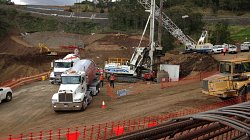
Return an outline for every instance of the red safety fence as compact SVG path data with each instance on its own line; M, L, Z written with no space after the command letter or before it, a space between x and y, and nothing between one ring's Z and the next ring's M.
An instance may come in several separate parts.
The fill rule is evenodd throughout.
M171 87L179 85L182 85L195 82L200 81L203 79L218 73L218 71L216 70L208 72L201 72L193 76L188 77L186 78L176 79L172 79L162 78L161 81L161 87L162 89L165 88Z
M0 86L5 87L9 87L13 89L14 89L22 85L30 83L35 81L42 80L43 80L43 76L45 80L46 79L47 79L49 72L45 72L37 75L25 77L15 79L6 81L7 82L0 83Z
M243 102L248 101L248 95L244 95L244 96L231 99L204 106L198 107L194 109L185 109L177 112L173 112L162 115L142 117L140 118L136 118L128 120L124 120L113 122L106 123L87 126L78 126L74 128L60 128L56 130L44 130L37 132L31 132L27 134L11 135L7 136L4 140L8 139L9 140L27 140L25 139L31 140L35 139L44 140L50 140L54 139L61 140L59 139L76 140L80 139L83 140L93 140L106 139L115 136L117 136L134 131L155 126L169 120L170 119L187 115L189 115L210 110Z

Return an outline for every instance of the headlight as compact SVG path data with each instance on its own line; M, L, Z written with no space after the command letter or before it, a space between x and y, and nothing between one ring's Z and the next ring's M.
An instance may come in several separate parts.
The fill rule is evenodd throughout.
M77 99L75 99L73 100L77 102L82 100L81 99L81 98Z

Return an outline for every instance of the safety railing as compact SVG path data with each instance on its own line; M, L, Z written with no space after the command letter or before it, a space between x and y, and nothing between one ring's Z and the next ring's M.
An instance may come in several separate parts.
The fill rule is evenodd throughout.
M108 63L118 63L122 65L128 63L129 59L127 58L109 58L107 62Z
M47 79L49 72L46 72L32 76L24 77L11 80L5 81L7 82L0 83L0 86L3 87L9 87L13 89L14 89L22 85L33 82L39 80L43 80Z

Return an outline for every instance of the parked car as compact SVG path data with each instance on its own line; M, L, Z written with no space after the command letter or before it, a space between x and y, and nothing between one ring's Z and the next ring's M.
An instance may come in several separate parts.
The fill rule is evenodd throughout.
M228 53L237 53L237 46L233 45L230 45L228 51Z
M12 92L11 88L7 87L0 87L0 103L4 100L8 102L12 100Z
M250 42L243 42L240 46L240 48L241 52L245 51L249 51L250 49Z
M222 53L224 48L223 47L222 45L214 45L212 48L212 53Z

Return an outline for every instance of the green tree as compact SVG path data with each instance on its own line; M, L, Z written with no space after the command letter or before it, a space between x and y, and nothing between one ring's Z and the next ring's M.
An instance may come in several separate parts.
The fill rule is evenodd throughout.
M111 21L111 28L125 31L130 30L134 30L143 29L145 25L148 15L143 8L136 0L122 0L118 2L117 2L112 9L109 9L109 17Z
M15 5L13 4L15 3L10 1L12 0L0 0L0 4Z
M211 39L210 39L213 44L220 44L227 43L231 42L230 35L230 33L228 29L228 25L225 23L219 22L221 23L218 23L216 24L214 29L211 33Z
M4 38L9 32L11 28L11 24L10 26L9 22L2 18L0 18L0 39Z

